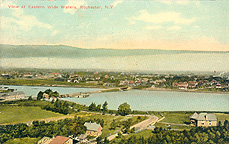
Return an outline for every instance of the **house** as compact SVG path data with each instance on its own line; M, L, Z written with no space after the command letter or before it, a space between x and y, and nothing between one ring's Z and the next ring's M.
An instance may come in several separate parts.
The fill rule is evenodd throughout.
M211 113L207 114L209 113L199 113L201 114L194 113L191 117L190 115L190 120L191 124L189 125L193 126L200 127L217 126L217 116L215 114Z
M103 86L108 87L115 87L117 85L114 83L104 83Z
M173 83L173 87L178 87L179 84L175 82Z
M33 74L31 73L24 73L24 77L33 77Z
M86 134L92 136L100 136L102 133L102 129L101 125L96 123L97 122L91 123L92 122L87 122L83 125L87 127L87 129Z
M179 82L178 88L181 90L186 90L188 86L188 83L186 82Z
M40 140L39 140L37 144L73 144L73 139L72 139L68 137L61 136L57 136L54 138L44 137Z
M189 81L188 83L188 87L190 88L194 88L199 84L195 81Z
M88 138L87 140L87 135L85 134L81 134L76 140L80 143L86 143L84 144L89 143Z
M130 86L135 86L135 83L132 79L129 83Z
M128 85L129 85L129 81L127 80L123 81L120 81L119 86Z
M216 88L222 88L221 84L216 84Z

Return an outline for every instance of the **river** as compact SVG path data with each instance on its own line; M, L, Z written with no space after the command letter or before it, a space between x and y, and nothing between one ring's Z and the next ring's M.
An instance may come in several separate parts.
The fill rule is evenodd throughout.
M131 105L131 110L155 111L229 111L229 94L206 93L188 92L182 92L162 91L158 91L136 90L131 90L129 91L116 92L96 93L91 95L91 97L83 98L62 98L63 100L67 100L87 105L90 105L93 101L97 104L103 104L106 100L108 103L108 109L117 109L119 105L125 102ZM39 91L43 91L49 88L55 91L57 91L61 94L81 92L89 92L99 90L95 88L80 88L58 87L51 87L29 86L8 86L8 87L17 89L17 90L26 92L26 96L36 96Z

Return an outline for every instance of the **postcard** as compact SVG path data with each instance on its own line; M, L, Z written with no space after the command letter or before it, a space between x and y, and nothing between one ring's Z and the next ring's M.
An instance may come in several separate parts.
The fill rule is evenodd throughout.
M1 0L0 61L0 143L58 144L63 143L73 144L77 143L130 144L173 143L228 143L229 113L229 24L228 13L229 1L197 0Z

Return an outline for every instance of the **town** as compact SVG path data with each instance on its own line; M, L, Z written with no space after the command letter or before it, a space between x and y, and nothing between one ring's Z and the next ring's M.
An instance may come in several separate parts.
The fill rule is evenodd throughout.
M27 85L60 86L86 87L98 87L103 88L128 87L134 89L162 90L170 90L191 91L222 92L228 92L229 88L229 73L220 72L222 73L213 72L210 74L201 74L199 75L190 73L188 74L153 74L149 73L145 74L144 73L128 72L112 72L100 71L102 72L94 71L71 71L49 70L35 70L37 71L29 70L25 70L28 72L24 72L16 70L2 70L0 72L1 76L0 80L1 84Z

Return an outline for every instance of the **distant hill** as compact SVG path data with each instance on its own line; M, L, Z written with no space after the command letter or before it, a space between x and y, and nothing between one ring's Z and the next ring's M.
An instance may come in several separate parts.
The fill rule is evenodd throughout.
M229 53L227 52L216 52L196 51L189 51L169 50L157 50L141 49L129 50L109 49L85 49L74 47L62 45L12 45L0 44L0 58L15 58L36 57L51 57L72 58L99 57L103 57L124 56L133 56L154 55L169 54L200 53Z

